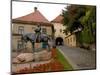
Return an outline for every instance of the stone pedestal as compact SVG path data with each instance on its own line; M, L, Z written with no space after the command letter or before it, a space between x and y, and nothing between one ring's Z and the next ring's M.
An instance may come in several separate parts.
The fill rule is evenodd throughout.
M35 61L42 61L49 60L51 57L51 52L46 51L48 50L44 50L39 52L34 53L35 59Z
M18 63L31 62L32 61L33 62L46 61L50 59L51 59L51 51L46 50L42 50L42 51L31 53L23 53L19 54L16 58L14 58L12 62L14 63Z
M16 57L12 59L12 63L16 64L25 62L29 62L34 60L34 54L32 53L22 53L20 54Z

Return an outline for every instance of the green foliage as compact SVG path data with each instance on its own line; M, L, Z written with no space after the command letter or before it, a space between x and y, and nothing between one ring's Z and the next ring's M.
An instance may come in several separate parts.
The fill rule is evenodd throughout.
M71 32L72 33L75 29L76 31L81 24L84 28L82 31L82 32L75 33L77 38L77 42L81 43L79 44L86 43L91 43L95 42L95 34L93 33L96 29L96 7L95 6L91 6L77 5L71 5L65 8L67 9L62 11L64 12L62 13L64 18L63 20L63 24L66 26L66 30L64 31Z
M57 48L57 58L56 59L61 62L61 64L65 65L64 66L64 70L73 70L73 69L72 67L69 63L61 53Z
M81 42L90 44L91 43L94 41L94 38L90 32L89 29L84 29L81 33L81 37L80 35L81 39Z
M95 22L93 23L92 24L93 29L96 29L96 23Z
M81 22L84 26L84 30L82 32L82 36L80 37L84 37L82 40L83 43L90 43L88 44L95 42L95 36L93 36L93 31L96 30L96 8L92 6L91 7L87 7L86 14L83 18L82 16Z
M82 16L86 15L85 14L85 8L82 6L74 5L70 5L72 6L68 6L65 11L63 9L63 14L62 12L64 19L63 20L63 24L68 27L66 28L71 32L72 32L78 28L79 26L79 24L75 24L73 23L80 22L78 19Z

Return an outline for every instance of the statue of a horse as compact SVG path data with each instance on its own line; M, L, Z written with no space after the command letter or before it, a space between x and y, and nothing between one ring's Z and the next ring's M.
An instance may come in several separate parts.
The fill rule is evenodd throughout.
M49 36L45 33L41 33L41 26L39 24L35 30L35 33L27 33L22 35L22 40L23 40L27 43L29 40L31 42L33 47L33 51L35 51L36 50L34 46L35 43L41 43L42 41L43 45L43 48L46 48L47 45L49 52L50 50L50 46L51 48L50 41L52 42L52 48L53 46L54 45L52 40L54 40L49 37L51 36Z
M35 51L35 49L34 44L37 43L41 42L45 43L48 47L48 50L50 50L50 44L48 43L52 40L47 34L39 33L41 34L31 33L26 33L28 34L23 34L22 36L22 40L26 42L26 44L29 40L31 42L33 47L33 51Z

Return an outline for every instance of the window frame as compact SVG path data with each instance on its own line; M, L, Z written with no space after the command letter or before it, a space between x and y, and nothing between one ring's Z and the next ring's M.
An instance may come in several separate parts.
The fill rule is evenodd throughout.
M23 43L21 40L18 40L17 43L17 49L21 49L24 48Z
M23 34L24 32L24 26L18 26L18 34Z
M60 34L62 31L62 29L60 29Z
M47 33L47 28L42 28L42 33Z

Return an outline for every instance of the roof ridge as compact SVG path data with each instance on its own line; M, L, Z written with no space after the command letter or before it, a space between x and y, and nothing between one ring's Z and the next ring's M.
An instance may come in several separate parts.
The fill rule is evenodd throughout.
M38 10L37 10L41 15L41 16L49 22L49 20Z
M41 22L46 23L50 23L50 22L39 10L35 10L37 11L31 12L31 13L17 18L13 19L14 20L22 21L26 22L24 21L29 22L27 21L32 22L37 22L37 23Z

